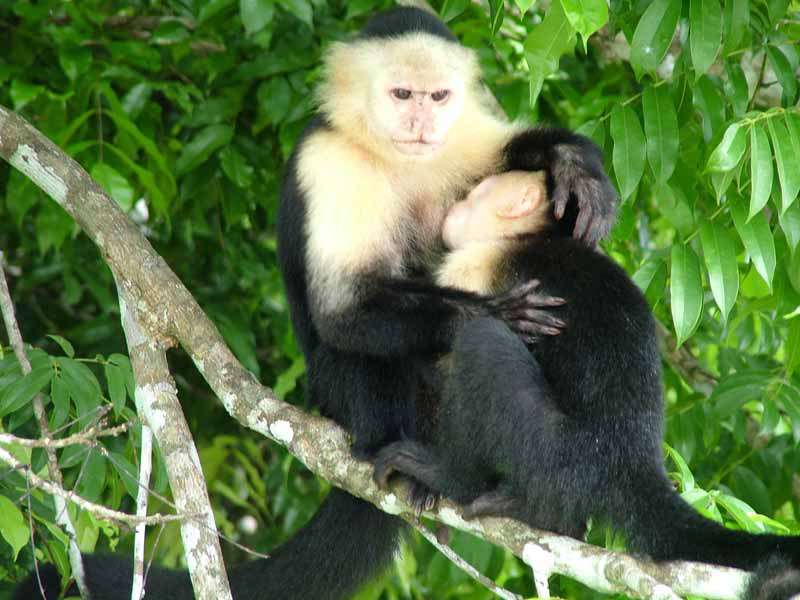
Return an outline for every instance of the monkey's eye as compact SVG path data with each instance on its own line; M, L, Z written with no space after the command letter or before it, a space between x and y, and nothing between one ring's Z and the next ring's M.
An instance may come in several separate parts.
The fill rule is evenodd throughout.
M449 90L439 90L431 94L431 98L436 102L440 102L446 99L450 94Z
M406 100L410 98L412 94L410 90L401 88L396 88L391 90L391 94L396 98L402 100Z

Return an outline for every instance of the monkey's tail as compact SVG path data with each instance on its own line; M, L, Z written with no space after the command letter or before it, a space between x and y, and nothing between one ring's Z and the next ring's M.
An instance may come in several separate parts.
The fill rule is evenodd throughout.
M623 503L628 508L611 519L626 533L631 550L645 553L657 560L683 560L696 561L751 570L770 557L780 557L788 561L795 567L800 567L800 537L765 534L754 534L729 529L701 515L680 497L664 473L653 473L635 479L636 489L630 492L628 501Z
M402 521L381 511L374 506L334 487L309 523L268 558L245 562L228 573L234 600L343 600L351 597L363 583L378 576L391 562L402 526ZM126 600L130 598L132 575L131 559L122 556L84 555L86 578L93 600ZM187 572L154 568L149 571L145 585L147 597L168 600L189 600L194 598ZM40 568L46 600L55 600L60 592L59 577L52 564ZM35 572L15 590L14 600L30 600L42 597Z

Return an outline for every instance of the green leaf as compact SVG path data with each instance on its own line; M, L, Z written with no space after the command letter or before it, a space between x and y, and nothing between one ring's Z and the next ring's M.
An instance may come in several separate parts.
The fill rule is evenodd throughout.
M673 448L664 442L663 446L668 456L672 459L679 470L681 487L684 492L689 492L695 488L695 480L691 471L683 457Z
M50 203L41 207L35 219L35 225L36 239L39 250L43 255L51 248L58 251L75 227L75 222L69 214L58 205L54 203Z
M61 49L59 52L59 62L65 74L73 83L81 75L85 74L90 68L92 60L92 54L90 50L86 48L72 48L70 49Z
M749 0L725 0L723 17L724 41L724 49L726 53L737 49L741 43L748 28L750 19Z
M682 243L674 245L671 254L671 283L670 287L671 311L677 337L677 344L678 348L691 335L700 320L703 303L703 291L699 260L691 247Z
M54 372L51 364L34 367L27 375L16 380L0 393L0 417L7 415L31 403L34 396L42 390L50 381Z
M57 375L52 377L51 384L51 398L53 402L54 408L49 417L49 425L51 430L55 430L61 427L66 421L69 415L70 401L69 389L61 376Z
M794 105L797 99L798 91L798 83L795 74L795 70L787 58L780 49L772 45L768 45L766 50L769 61L780 83L783 92L782 96L784 105L789 106Z
M754 370L740 371L722 378L712 393L711 400L715 415L721 419L727 418L739 411L742 405L753 400L760 401L771 380L771 375L768 371Z
M291 366L285 371L279 375L273 390L276 395L279 399L284 400L287 394L295 388L297 380L301 378L305 372L306 366L304 359L301 357L294 360Z
M281 6L299 19L313 29L313 11L311 3L307 0L283 0L280 4Z
M767 134L759 124L753 124L750 132L751 188L751 196L749 218L761 211L768 201L772 188L773 175L772 154Z
M800 241L800 203L795 202L785 211L778 214L780 226L785 235L792 253L794 253Z
M726 95L730 101L736 118L741 118L747 111L749 100L749 90L747 82L742 69L738 63L730 61L726 61L725 68L727 79L724 84Z
M0 495L0 534L12 548L13 554L13 561L16 561L19 552L24 545L28 542L30 534L30 528L22 513L12 501L5 496Z
M720 309L723 322L727 321L728 316L738 294L739 280L735 244L726 230L719 225L708 221L703 221L700 225L700 234L705 262L709 275L709 281L714 299Z
M773 236L766 216L761 212L748 221L747 216L747 208L744 199L734 195L728 200L735 227L758 273L771 289L776 265L776 254Z
M43 92L44 88L39 85L34 85L23 81L19 79L13 79L9 90L12 102L15 110L20 111L28 104L33 101Z
M545 78L557 70L560 57L572 48L575 32L567 19L560 2L552 2L543 21L530 32L524 43L524 55L529 68L530 105L534 105L543 85Z
M100 499L105 485L106 475L106 461L98 451L91 449L86 457L86 462L82 469L82 476L77 484L77 493L92 502L96 502ZM90 550L94 547L87 547L86 550ZM84 514L88 511L83 511Z
M273 0L240 0L240 15L247 34L249 35L261 29L272 21L275 9Z
M76 405L78 417L82 417L96 409L102 398L101 388L93 372L83 363L69 358L57 358L56 361L60 368L65 383L68 387L72 398Z
M752 533L763 533L764 529L763 524L759 523L752 518L756 513L751 507L742 501L732 496L725 494L720 494L717 498L717 502L726 510L743 529Z
M786 356L785 358L786 378L790 379L792 375L800 365L800 318L793 318L790 322L788 334L784 348Z
M248 164L244 156L232 146L228 146L220 151L220 160L222 168L229 179L236 185L241 188L247 188L252 185L254 176L254 168Z
M800 191L800 153L795 154L795 147L787 127L775 117L767 120L771 140L774 151L781 190L781 212L785 211L797 198ZM789 124L788 120L784 121Z
M104 372L108 387L109 397L113 405L115 414L119 415L125 405L126 397L126 390L124 376L120 368L108 362L104 364Z
M534 4L535 0L514 0L514 4L518 7L522 17L530 8ZM450 0L445 0L443 7L442 12L444 15L444 6L455 3Z
M57 343L68 357L73 358L75 353L74 349L71 343L67 340L61 336L54 334L48 334L47 336Z
M271 78L258 86L257 94L259 113L259 123L264 125L269 124L276 125L283 121L287 116L292 106L292 91L288 81L285 77L278 76Z
M632 275L632 279L642 292L651 308L652 308L662 299L668 275L667 265L663 259L651 259L646 262Z
M702 75L696 83L693 89L692 101L702 116L703 137L706 142L709 142L717 136L724 123L725 115L725 105L718 89L709 77Z
M440 16L444 22L449 22L463 13L470 4L470 0L445 0L442 4L440 11ZM522 16L528 10L533 3L533 0L530 1L516 2Z
M616 176L619 186L622 201L625 201L635 190L644 172L645 156L641 149L645 147L645 140L638 117L634 111L628 106L615 106L611 114L610 130L614 145L612 159Z
M681 10L681 2L674 0L654 0L646 9L637 25L632 38L630 60L636 76L640 78L643 72L655 71L663 59L673 38Z
M657 183L664 183L671 177L676 164L679 145L678 125L677 116L671 96L665 86L654 87L649 85L644 89L642 101L643 107L644 127L647 139L647 157Z
M206 161L214 151L227 144L231 141L234 132L232 127L225 125L211 125L201 130L189 143L185 145L181 154L176 161L176 167L178 174L184 174L196 168Z
M96 163L91 170L91 176L118 205L126 212L130 210L134 204L135 194L133 188L124 176L111 166L105 163Z
M605 0L561 0L562 5L567 18L572 26L582 38L585 51L586 50L588 37L605 25L608 21L608 7Z
M697 79L706 72L714 61L720 47L722 31L722 11L719 0L690 0L690 47L692 60L695 70L695 75Z
M491 33L494 37L499 31L504 19L504 4L503 0L489 0Z

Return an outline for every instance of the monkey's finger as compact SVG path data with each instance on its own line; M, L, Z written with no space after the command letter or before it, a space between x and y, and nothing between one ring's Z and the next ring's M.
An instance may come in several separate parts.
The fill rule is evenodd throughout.
M563 184L557 184L554 191L553 198L554 215L557 220L562 219L565 213L570 193L570 190L568 186L562 183Z
M580 208L573 231L573 238L580 240L585 241L585 237L589 232L592 223L593 211L591 203L587 201L588 202L579 202Z
M548 335L551 336L559 335L562 331L561 329L553 326L550 326L535 322L520 320L511 323L512 329L518 334Z
M526 321L530 323L543 326L547 326L559 328L564 328L568 324L564 320L555 316L548 312L535 309L527 309L519 312L516 319L522 322Z
M522 284L517 285L509 291L494 298L490 299L488 303L490 307L507 307L515 303L524 305L526 296L534 292L542 283L537 279L533 279Z

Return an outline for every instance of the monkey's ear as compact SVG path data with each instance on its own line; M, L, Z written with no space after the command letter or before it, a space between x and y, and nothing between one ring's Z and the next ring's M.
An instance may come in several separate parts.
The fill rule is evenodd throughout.
M527 216L533 213L542 200L542 192L539 186L533 185L528 185L521 196L509 196L504 202L496 211L496 216L502 219L516 219Z

